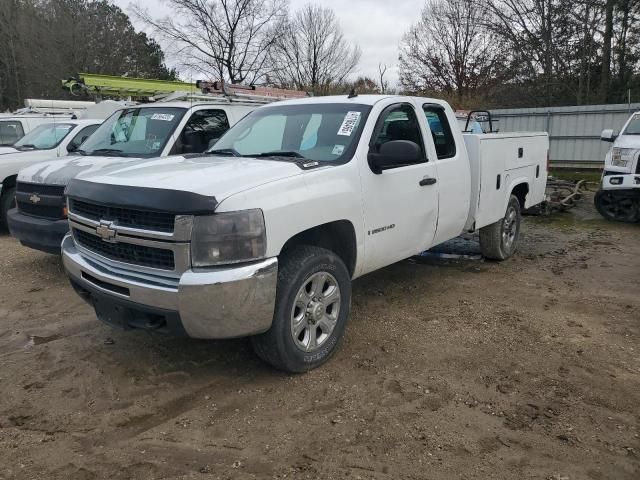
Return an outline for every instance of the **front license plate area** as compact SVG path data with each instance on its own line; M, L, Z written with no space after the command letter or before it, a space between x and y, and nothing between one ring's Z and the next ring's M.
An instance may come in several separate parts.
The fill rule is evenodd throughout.
M131 310L109 301L106 301L100 298L93 298L93 305L97 316L99 320L112 326L123 329L130 329L133 318Z

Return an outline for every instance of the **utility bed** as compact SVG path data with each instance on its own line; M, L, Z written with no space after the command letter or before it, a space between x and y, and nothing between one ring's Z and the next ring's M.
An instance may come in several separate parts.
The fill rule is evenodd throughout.
M465 230L475 230L494 223L503 218L505 202L508 198L507 192L512 192L514 187L528 180L530 184L525 195L526 201L520 208L527 209L544 201L547 178L547 170L540 167L540 159L547 155L549 144L547 132L512 132L511 133L469 134L463 135L468 153L471 174L470 208Z

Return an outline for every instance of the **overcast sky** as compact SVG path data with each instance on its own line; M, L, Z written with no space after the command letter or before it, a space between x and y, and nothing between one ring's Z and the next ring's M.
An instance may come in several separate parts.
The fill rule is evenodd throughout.
M347 40L358 44L362 50L362 56L357 73L377 78L378 64L381 62L390 66L386 77L393 85L397 81L398 45L403 34L417 19L424 2L419 0L315 0L321 5L332 8L335 12L340 22ZM171 10L162 1L154 0L139 0L156 18L171 14ZM310 0L290 0L291 9L295 10L306 4ZM126 11L133 0L111 0ZM135 24L137 28L142 28L140 24Z

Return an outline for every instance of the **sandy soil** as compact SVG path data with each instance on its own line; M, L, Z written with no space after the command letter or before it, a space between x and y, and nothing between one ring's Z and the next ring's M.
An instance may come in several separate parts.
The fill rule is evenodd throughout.
M181 340L138 332L119 332L98 323L91 310L76 297L67 283L58 259L23 248L8 236L0 236L0 479L244 479L263 478L440 479L640 479L640 225L616 225L597 220L589 208L552 219L527 218L520 254L504 264L472 261L442 263L434 260L402 262L355 282L352 314L344 347L325 367L302 376L288 376L271 370L254 357L246 340L215 342Z

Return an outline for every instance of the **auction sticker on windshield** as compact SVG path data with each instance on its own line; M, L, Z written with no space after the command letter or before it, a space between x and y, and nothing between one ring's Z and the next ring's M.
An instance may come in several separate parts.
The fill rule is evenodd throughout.
M175 115L171 114L161 114L157 113L152 115L151 120L171 121L174 119Z
M350 111L346 115L344 120L337 134L341 136L351 136L354 130L357 126L362 112Z

